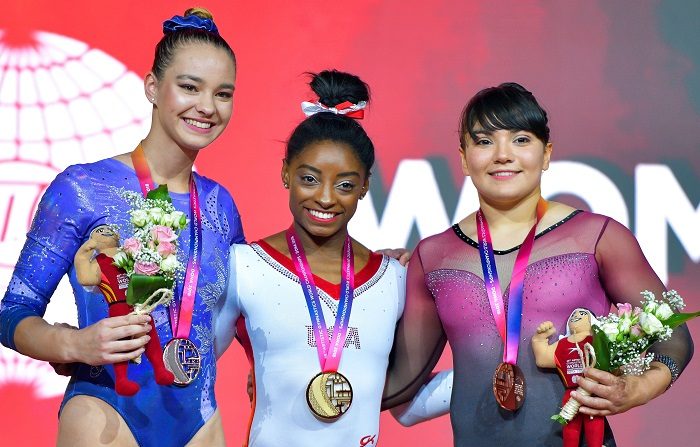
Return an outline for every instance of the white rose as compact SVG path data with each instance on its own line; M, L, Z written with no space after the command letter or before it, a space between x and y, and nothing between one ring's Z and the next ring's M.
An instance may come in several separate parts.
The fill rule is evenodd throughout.
M663 303L657 308L655 312L655 316L660 320L664 321L671 317L672 316L674 312L671 308L667 303Z
M113 263L117 266L123 269L127 267L129 263L129 259L127 254L122 251L118 251L113 257Z
M174 228L183 228L186 226L187 222L186 218L183 212L179 211L174 211L171 215L173 219L173 224Z
M131 214L131 220L133 225L138 228L142 227L146 224L148 217L148 213L142 210L134 210Z
M167 273L171 273L175 271L179 265L179 261L177 259L176 255L172 254L164 259L161 263L160 266L163 271Z
M619 332L618 325L613 322L609 322L611 323L606 323L601 326L601 330L605 333L610 341L615 341L617 336Z
M153 223L158 224L162 224L163 213L164 214L162 209L158 207L152 207L154 208L150 208L148 212L150 216Z
M618 325L619 333L624 334L628 334L632 325L632 320L627 318L623 318L622 320L621 318Z
M647 313L653 314L656 310L658 308L658 304L654 301L649 301L648 303L644 305L643 310L646 314Z
M163 215L162 220L162 225L169 227L173 227L174 221L174 219L171 213L167 213Z
M640 316L639 324L647 335L655 335L663 330L663 325L654 315L649 313L643 312Z

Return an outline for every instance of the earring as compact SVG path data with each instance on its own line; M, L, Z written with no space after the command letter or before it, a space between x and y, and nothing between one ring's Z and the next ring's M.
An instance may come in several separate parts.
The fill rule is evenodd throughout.
M284 182L283 185L285 189L289 189L289 184L286 182Z

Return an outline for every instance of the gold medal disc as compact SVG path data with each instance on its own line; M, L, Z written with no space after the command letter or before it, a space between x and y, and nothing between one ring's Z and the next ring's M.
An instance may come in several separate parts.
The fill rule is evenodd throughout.
M337 419L347 411L352 403L353 393L351 385L348 379L338 372L321 372L312 379L307 388L307 402L310 409L315 416L324 421L332 421Z

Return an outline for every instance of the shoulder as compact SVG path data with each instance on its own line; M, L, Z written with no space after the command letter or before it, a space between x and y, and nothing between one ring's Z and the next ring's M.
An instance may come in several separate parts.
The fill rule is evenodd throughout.
M450 227L442 232L425 238L421 240L414 251L414 255L424 253L428 251L432 252L436 251L453 250L456 243L461 243L461 242L455 231L454 227Z
M233 202L232 196L228 190L222 185L218 182L194 171L193 175L194 175L204 194L208 194L214 191L219 196L219 200L229 201Z

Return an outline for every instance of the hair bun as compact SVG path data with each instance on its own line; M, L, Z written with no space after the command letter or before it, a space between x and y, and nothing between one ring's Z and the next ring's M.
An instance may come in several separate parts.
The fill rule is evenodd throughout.
M362 101L369 101L369 86L357 76L352 74L334 70L325 70L319 73L311 73L312 79L309 84L312 90L318 95L320 103L328 107L334 107L345 102L356 104Z
M185 11L184 16L174 16L163 23L163 33L166 34L188 29L204 31L219 35L218 29L213 20L213 16L206 8L194 7Z

